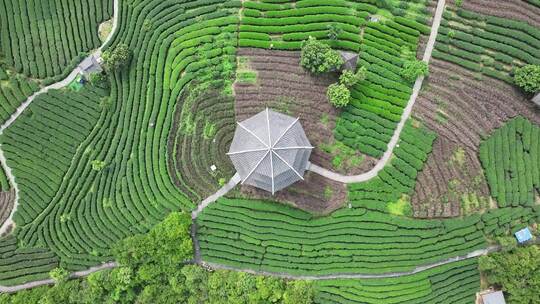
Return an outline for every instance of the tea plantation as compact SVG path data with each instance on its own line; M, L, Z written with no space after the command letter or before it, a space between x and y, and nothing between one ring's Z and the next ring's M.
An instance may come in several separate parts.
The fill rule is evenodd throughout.
M515 232L529 226L535 239L540 221L540 113L530 95L513 86L515 69L528 65L540 65L540 29L533 21L466 9L460 1L342 0L81 0L5 1L0 4L0 175L0 220L6 214L0 233L0 303L36 303L160 303L166 298L173 303L389 303L474 303L477 292L490 286L480 279L479 256L508 247ZM274 92L286 114L299 117L309 139L321 140L315 129L326 128L332 136L326 146L345 147L358 155L356 182L341 183L332 168L315 180L316 171L307 165L308 174L292 188L264 196L238 179L237 171L227 155L243 110L236 100L238 86L253 86L245 92ZM430 97L439 77L420 77L416 86L403 72L425 56L429 62L473 76L464 79L454 76L455 83L444 89L466 99L468 81L488 87L492 81L520 96L519 100L508 97L507 107L478 106L498 114L498 124L490 124L479 114L478 140L470 154L483 170L478 178L488 186L487 210L453 217L413 217L411 200L416 191L431 192L417 183L422 173L441 180L453 170L448 164L456 158L440 144L451 139L424 117L455 107L450 100ZM302 81L291 80L285 89L258 77L269 71L289 72L290 56L304 57L304 43L310 36L338 51L359 55L353 72L365 70L365 77L346 88L351 93L346 106L331 113L315 113L318 121L307 120L300 113L316 109L294 109L287 101L327 94L308 90L301 96L285 96L307 82L319 87L319 79L339 81L340 66L323 75L300 74ZM263 49L276 63L274 67L252 65L238 50ZM314 180L321 187L321 201L333 205L330 212L311 212L308 206ZM265 94L244 107L263 108L277 102ZM83 60L90 55L102 58L91 64L102 67L89 73ZM236 80L237 66L252 77L248 84ZM535 1L517 1L522 9L539 10ZM100 39L106 26L114 29L107 40ZM332 201L338 188L344 196L340 202ZM419 99L420 109L407 107ZM375 164L362 166L367 157ZM81 75L70 79L73 69ZM75 301L74 290L82 295Z

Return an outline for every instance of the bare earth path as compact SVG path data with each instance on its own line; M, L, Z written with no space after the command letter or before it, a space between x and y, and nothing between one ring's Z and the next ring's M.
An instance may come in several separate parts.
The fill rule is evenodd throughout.
M37 96L43 94L52 89L59 89L65 87L74 80L81 70L78 65L67 77L60 81L42 88L27 98L10 117L9 119L0 126L0 135L18 118ZM9 217L0 227L0 235L3 235L14 223L12 218L16 211L18 206L19 196L19 190L15 178L7 164L1 145L0 146L0 162L7 176L15 191L15 201ZM110 34L100 47L89 55L88 57L92 57L99 58L101 55L102 49L112 38L117 28L119 8L118 10L119 0L113 0L113 25Z
M333 279L367 279L396 277L410 275L443 265L476 257L500 250L500 246L492 246L485 249L477 250L462 256L458 256L430 264L419 266L408 272L404 272L377 274L361 274L357 273L345 274L315 275L317 276L292 275L285 273L277 273L238 268L212 263L207 263L201 260L196 235L196 227L195 222L197 217L204 208L224 195L240 182L239 174L235 174L230 181L215 193L204 200L192 214L193 223L191 231L195 248L195 263L203 264L216 269L225 269L244 272L259 275L264 275L292 279L320 280ZM410 115L415 101L419 93L424 77L420 77L416 80L411 97L385 153L373 169L365 173L354 176L344 176L311 164L309 170L334 180L346 183L360 182L368 180L376 176L379 171L384 167L390 158L406 121ZM445 5L445 0L439 0L436 11L430 35L423 58L424 62L429 62ZM29 98L5 124L0 127L0 133L14 121L38 94L43 93L52 88L60 88L72 81L78 72L76 68L67 78L60 82L44 88ZM54 283L53 279L44 279L14 286L0 286L0 293L9 293L35 287ZM113 268L119 265L115 262L110 262L85 270L72 273L69 278L80 278L101 270ZM8 177L18 192L11 170L7 167L3 153L0 148L0 161L6 170ZM113 29L104 46L116 30L118 7L118 0L114 0L114 22ZM101 48L94 52L91 56L101 54ZM12 215L16 208L18 195L14 206ZM4 229L6 222L1 228Z

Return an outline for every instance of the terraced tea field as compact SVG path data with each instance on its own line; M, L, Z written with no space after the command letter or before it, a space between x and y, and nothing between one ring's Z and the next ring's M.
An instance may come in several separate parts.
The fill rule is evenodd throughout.
M172 302L210 303L217 293L225 303L267 303L272 290L275 303L474 303L477 292L488 287L478 268L482 256L506 247L515 232L529 226L536 238L540 221L539 108L530 100L535 96L518 89L515 75L526 65L540 65L540 32L537 2L512 0L501 3L479 0L454 1L290 0L129 0L25 1L8 0L0 4L0 244L0 293L0 303L16 303L16 297L35 292L35 298L47 299L60 290L80 290L82 303L155 303L167 295ZM348 94L343 107L336 106L329 88L339 81ZM346 85L342 53L357 57L350 74L354 81ZM168 214L179 215L180 228L162 229ZM312 36L321 51L310 58L306 41ZM312 61L324 67L325 73L311 73L306 65ZM230 292L235 288L249 288L265 294L256 302L254 291ZM267 114L264 126L249 119ZM54 300L72 304L73 297Z

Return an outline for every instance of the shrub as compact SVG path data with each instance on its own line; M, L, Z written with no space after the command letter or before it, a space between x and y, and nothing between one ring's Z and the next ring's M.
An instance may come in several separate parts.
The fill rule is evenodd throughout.
M69 277L69 272L63 268L57 267L49 272L50 277L54 280L56 285L63 283L67 281Z
M540 296L537 291L540 286L540 272L537 267L540 263L540 250L538 246L530 246L507 252L496 253L486 256L479 257L479 268L485 275L489 284L493 284L501 286L507 295L510 303L538 303Z
M91 73L89 77L89 80L91 84L97 87L107 89L109 88L109 81L107 75L103 73Z
M327 96L331 104L339 108L346 106L349 102L350 98L350 92L348 88L343 84L334 83L329 86L327 92Z
M105 167L106 163L104 161L96 160L91 161L92 169L96 171L100 171Z
M348 87L351 87L357 83L362 81L366 79L367 73L367 69L363 66L361 67L360 67L356 73L351 72L353 71L348 70L344 70L341 75L339 79L340 83Z
M410 82L414 82L420 76L427 76L429 73L427 62L416 60L413 61L408 61L403 65L403 69L401 70L400 75L406 80Z
M115 71L120 69L128 64L131 57L131 52L126 44L122 43L116 46L113 50L108 50L103 52L102 56L106 69L110 71Z
M514 81L516 85L523 89L526 93L535 93L540 91L540 65L526 65L526 66L516 69L514 77Z
M343 31L338 25L335 24L331 24L327 26L328 30L328 34L327 35L330 40L337 40L339 36Z
M301 56L301 60L300 62L301 66L308 70L312 73L318 74L335 70L343 64L343 60L337 51L331 49L328 45L316 40L316 38L310 36L307 41L304 42L302 46Z

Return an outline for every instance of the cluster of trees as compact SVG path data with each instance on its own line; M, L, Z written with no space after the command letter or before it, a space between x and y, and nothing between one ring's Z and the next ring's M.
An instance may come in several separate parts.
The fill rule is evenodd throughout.
M311 36L302 44L301 58L300 65L312 73L317 74L336 71L342 66L344 62L339 53L326 44ZM351 95L349 88L366 78L367 70L365 67L360 67L356 73L349 70L343 70L339 78L339 82L329 85L327 92L327 96L331 104L338 108L346 106L349 103Z
M343 70L338 83L331 84L328 88L327 92L327 96L331 104L338 108L346 106L350 101L351 96L350 89L353 86L357 83L365 80L367 73L367 69L363 66L358 69L359 70L355 73L349 70Z
M530 246L526 247L519 247L511 251L495 253L487 256L480 257L479 262L479 268L484 274L488 283L502 289L506 295L508 302L517 304L540 303L540 267L540 247L536 246Z
M185 213L173 212L163 221L146 234L135 235L119 242L113 251L120 267L110 270L93 273L84 280L67 280L68 273L60 268L50 272L56 283L53 287L46 286L20 292L13 295L0 295L0 304L30 304L34 303L43 304L64 303L68 304L113 303L136 303L140 304L151 303L210 303L214 304L229 303L241 304L246 303L309 304L313 301L314 289L310 281L286 281L279 278L256 276L247 273L221 270L210 272L200 266L188 264L194 254L190 233L191 217Z

